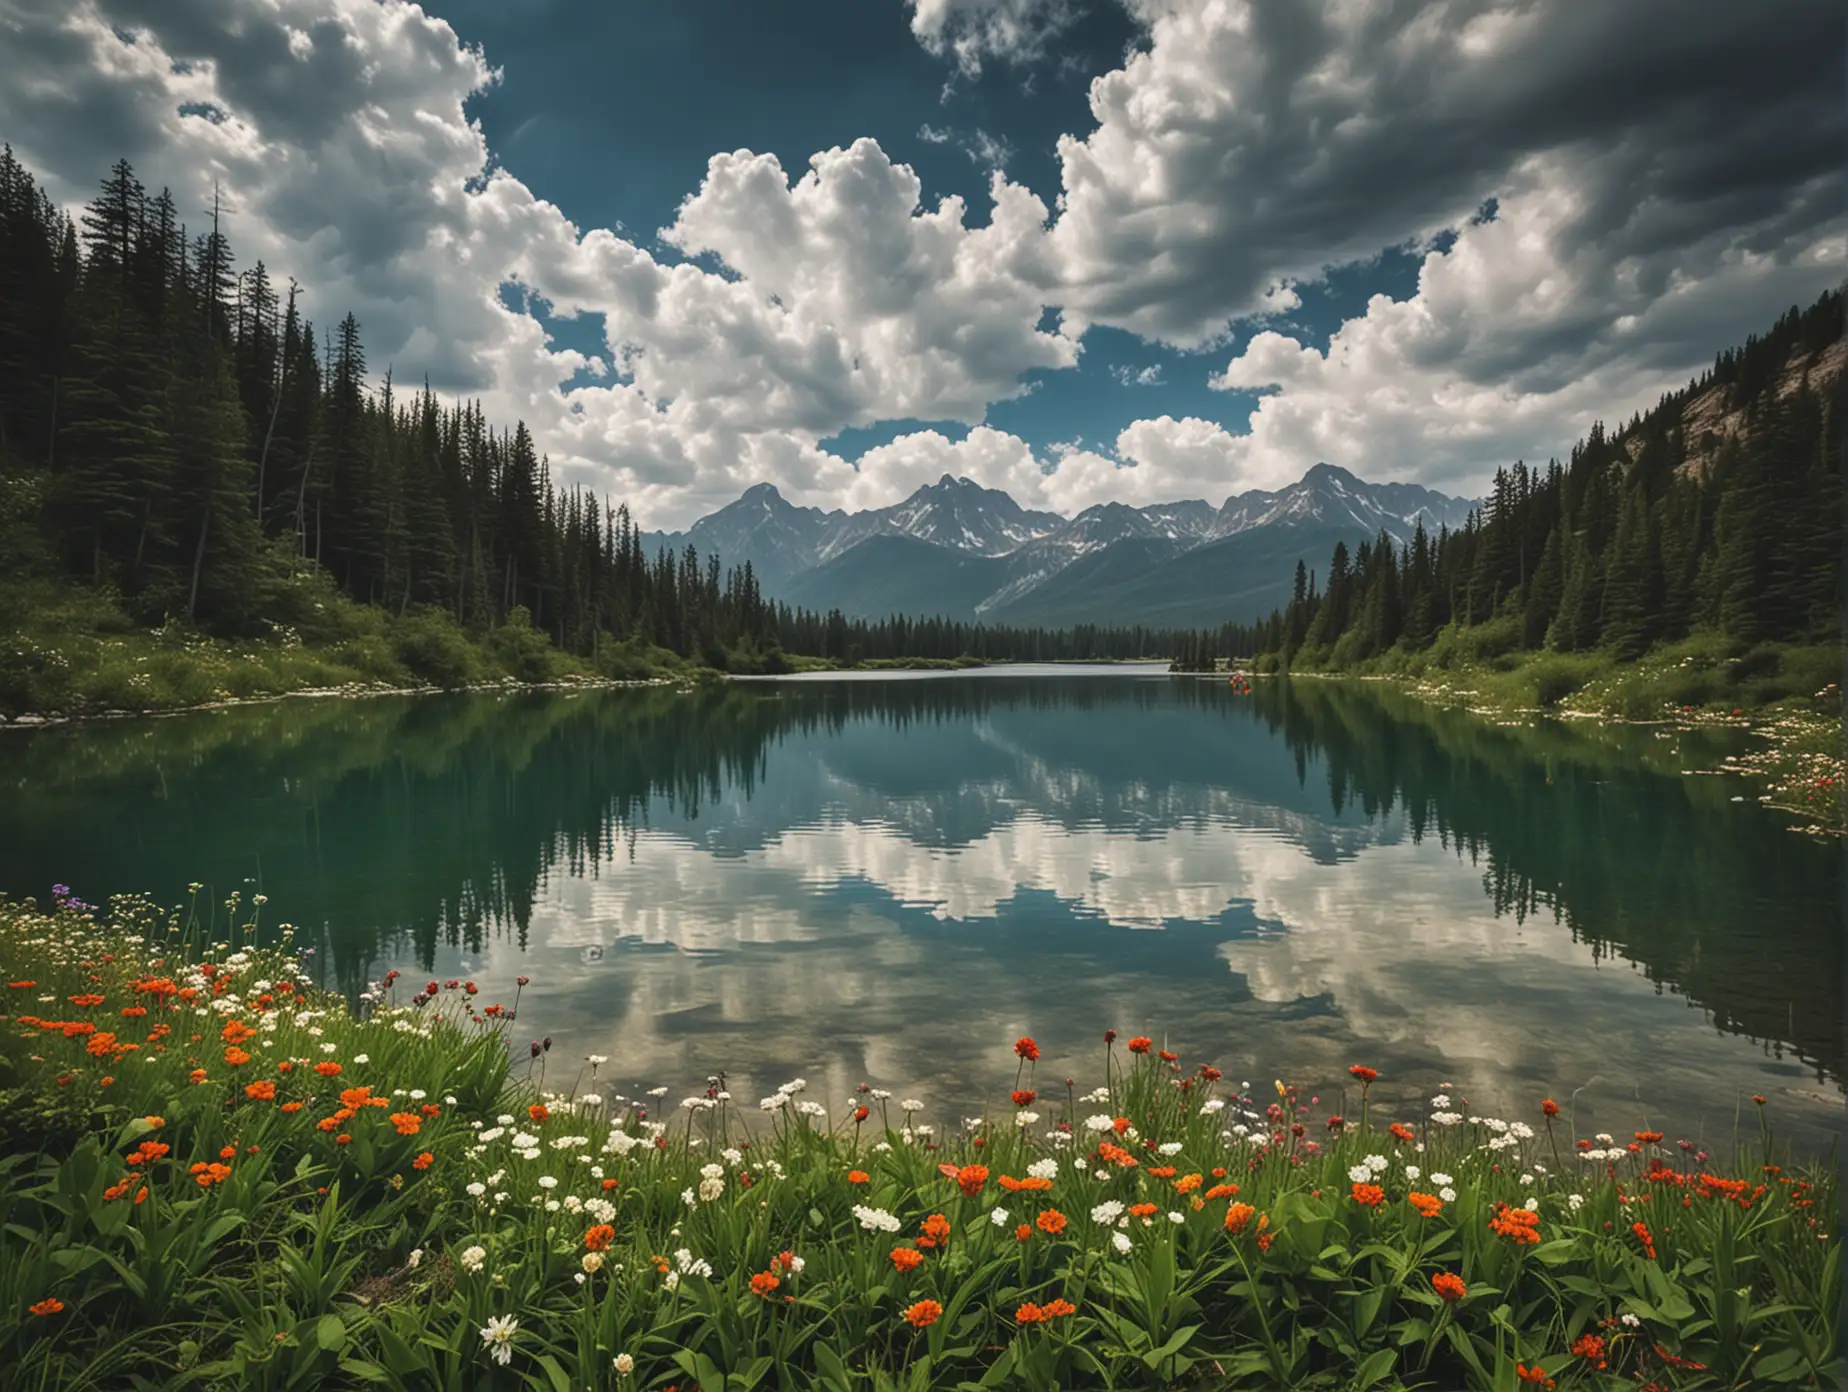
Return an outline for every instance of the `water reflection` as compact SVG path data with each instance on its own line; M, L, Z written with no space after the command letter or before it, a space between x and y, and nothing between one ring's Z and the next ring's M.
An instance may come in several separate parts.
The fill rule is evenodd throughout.
M1348 1062L1365 1058L1420 1097L1438 1080L1506 1108L1579 1089L1580 1121L1617 1129L1648 1115L1691 1136L1729 1134L1738 1096L1774 1092L1796 1130L1819 1139L1835 1123L1842 1073L1838 858L1714 779L1679 775L1718 762L1719 748L1645 729L1503 728L1351 685L1267 683L1243 698L1212 682L1119 676L1054 679L989 676L739 686L721 691L305 702L0 740L0 887L29 894L64 879L85 894L259 881L282 916L317 934L334 983L352 992L389 963L476 976L489 996L533 975L524 1016L559 1041L559 1057L605 1052L635 1082L691 1081L724 1066L741 1096L800 1073L840 1095L863 1079L926 1094L950 1116L1011 1077L996 1043L1030 1031L1088 1086L1104 1026L1146 1028L1242 1077L1339 1080Z

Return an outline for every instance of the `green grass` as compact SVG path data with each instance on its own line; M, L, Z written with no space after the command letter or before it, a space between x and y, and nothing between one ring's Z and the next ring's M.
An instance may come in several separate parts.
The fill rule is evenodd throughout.
M371 986L363 1020L316 990L287 946L260 948L253 907L232 898L222 917L121 900L107 923L66 899L49 913L0 901L0 1346L9 1388L785 1388L877 1392L945 1387L1514 1390L1529 1369L1567 1389L1831 1387L1841 1286L1834 1164L1798 1170L1782 1152L1769 1105L1725 1155L1705 1156L1650 1131L1627 1143L1577 1135L1534 1096L1513 1123L1413 1102L1397 1119L1357 1072L1332 1118L1308 1111L1294 1087L1244 1098L1207 1066L1159 1057L1145 1038L1107 1046L1085 1061L1040 1058L1030 1039L1013 1044L1017 1094L964 1121L874 1091L822 1097L795 1079L762 1106L696 1088L689 1104L613 1096L596 1059L567 1060L536 1045L509 1060L505 1012L459 982Z
M272 627L263 637L215 638L174 623L153 630L136 624L111 594L43 579L0 582L0 717L28 714L78 716L118 711L164 711L306 691L456 688L511 682L534 684L591 680L643 680L692 675L694 667L670 652L635 642L606 644L593 659L562 653L517 610L510 622L485 634L466 633L446 610L415 608L401 616L349 600L324 583L304 578L295 607L302 622Z
M1624 663L1605 651L1574 653L1517 650L1518 620L1506 618L1468 628L1446 627L1429 649L1413 654L1396 649L1364 661L1343 662L1339 647L1321 663L1298 669L1321 674L1391 678L1427 700L1499 715L1547 713L1568 718L1735 726L1763 737L1766 743L1739 759L1738 770L1766 779L1765 802L1802 816L1808 829L1840 833L1848 829L1841 790L1848 773L1842 746L1842 649L1836 644L1736 644L1710 632L1659 646L1634 661Z

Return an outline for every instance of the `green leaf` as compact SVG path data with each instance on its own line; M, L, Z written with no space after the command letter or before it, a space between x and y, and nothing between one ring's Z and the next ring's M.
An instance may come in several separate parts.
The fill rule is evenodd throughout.
M339 1362L340 1369L352 1376L367 1382L388 1384L394 1381L390 1373L376 1364L350 1359L344 1359Z
M317 1345L324 1350L337 1353L345 1348L348 1338L345 1324L339 1316L334 1314L328 1314L320 1317L316 1324L314 1338Z
M1397 1354L1392 1348L1377 1350L1358 1365L1353 1386L1354 1392L1363 1392L1390 1374L1396 1365Z
M548 1376L556 1392L571 1392L570 1380L562 1367L551 1354L542 1354L535 1360ZM713 1385L723 1385L717 1382Z
M1199 1325L1190 1325L1179 1330L1158 1349L1154 1349L1141 1355L1143 1362L1153 1371L1158 1371L1165 1360L1177 1353L1191 1339L1198 1329Z

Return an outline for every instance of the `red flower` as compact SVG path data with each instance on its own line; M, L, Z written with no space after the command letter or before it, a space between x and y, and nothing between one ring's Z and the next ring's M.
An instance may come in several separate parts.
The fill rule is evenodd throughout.
M1024 1108L1032 1104L1036 1098L1036 1093L1031 1089L1014 1090L1011 1095L1011 1100L1016 1107Z
M1432 1278L1432 1286L1435 1293L1448 1303L1459 1302L1467 1296L1467 1288L1465 1282L1457 1275L1443 1271Z
M856 1108L853 1114L853 1118L856 1123L861 1123L867 1120L870 1114L869 1108L863 1105Z
M425 1151L420 1153L413 1161L413 1168L420 1171L428 1169L434 1161L434 1157L431 1152Z
M1344 1118L1338 1115L1331 1115L1327 1121L1327 1128L1331 1131L1337 1131L1341 1130L1344 1124Z
M1159 1051L1159 1057L1162 1061L1171 1063L1178 1061L1178 1055L1164 1049Z
M1028 1061L1037 1061L1040 1056L1040 1051L1036 1042L1030 1037L1023 1036L1017 1040L1014 1046L1014 1051L1019 1058Z
M1415 1133L1410 1127L1402 1123L1395 1122L1389 1125L1388 1129L1390 1134L1403 1143L1411 1143L1415 1138Z
M549 1111L545 1105L538 1103L529 1106L529 1118L535 1123L542 1123L549 1119Z
M1349 1073L1364 1084L1369 1084L1378 1078L1378 1071L1368 1066L1356 1064L1349 1067Z
M1556 1117L1560 1114L1560 1109L1557 1103L1550 1098L1543 1100L1541 1105L1542 1113L1549 1119Z
M1132 1053L1147 1054L1153 1046L1152 1040L1145 1036L1136 1036L1129 1040L1127 1046Z

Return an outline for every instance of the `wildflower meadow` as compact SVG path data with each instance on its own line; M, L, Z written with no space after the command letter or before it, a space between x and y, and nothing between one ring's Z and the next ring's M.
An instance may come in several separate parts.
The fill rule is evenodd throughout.
M1386 1109L1364 1062L1351 1067L1340 1115L1313 1109L1287 1081L1234 1081L1146 1036L1101 1029L1094 1055L1055 1061L1030 1038L993 1041L1014 1063L1014 1087L980 1115L944 1118L935 1105L866 1085L846 1097L818 1097L798 1077L764 1098L732 1097L723 1075L629 1099L612 1091L608 1058L565 1058L477 985L388 975L356 1003L315 990L287 931L258 932L255 905L233 905L232 923L128 897L103 914L61 891L51 909L0 900L0 1362L8 1389L91 1388L753 1389L1148 1388L1714 1389L1837 1386L1841 1259L1835 1163L1798 1167L1778 1143L1775 1107L1756 1098L1724 1155L1649 1130L1582 1137L1555 1101L1534 1096L1510 1120L1480 1114L1440 1087L1416 1108Z

